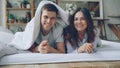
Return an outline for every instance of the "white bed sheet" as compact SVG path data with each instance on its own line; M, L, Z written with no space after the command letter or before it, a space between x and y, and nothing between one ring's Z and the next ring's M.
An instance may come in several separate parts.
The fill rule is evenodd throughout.
M73 54L47 54L31 53L27 53L17 54L6 56L5 55L2 59L1 57L0 64L0 65L4 65L17 64L33 64L40 63L38 64L43 63L50 63L65 62L69 62L84 61L109 61L120 60L120 43L107 41L103 40L102 41L103 46L97 49L98 50L94 53L88 54L87 53L75 54L71 53Z
M9 30L1 26L0 27L0 42L1 42L5 44L9 43L10 42L11 42L14 37L14 34Z

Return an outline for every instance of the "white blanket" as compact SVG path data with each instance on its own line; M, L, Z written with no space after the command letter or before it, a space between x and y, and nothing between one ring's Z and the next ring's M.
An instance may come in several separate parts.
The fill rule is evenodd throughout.
M72 54L48 54L32 53L27 53L17 54L6 56L3 57L0 61L0 65L4 65L17 64L33 64L38 63L36 64L40 63L38 64L43 63L50 63L65 62L70 62L85 61L113 61L117 60L117 61L119 60L120 62L120 53L119 55L120 51L120 43L107 41L103 40L102 41L103 46L97 49L98 50L94 53L88 54L88 53Z
M50 1L41 1L37 9L34 17L27 25L24 32L18 32L15 34L15 38L13 39L11 43L8 44L8 45L16 47L18 49L24 50L29 49L36 39L38 35L40 28L40 23L41 9L44 5L50 3L56 6L58 9L59 16L62 17L59 19L63 22L60 22L61 25L65 26L65 22L67 25L68 18L68 14L61 8L54 3ZM57 21L59 22L59 20Z

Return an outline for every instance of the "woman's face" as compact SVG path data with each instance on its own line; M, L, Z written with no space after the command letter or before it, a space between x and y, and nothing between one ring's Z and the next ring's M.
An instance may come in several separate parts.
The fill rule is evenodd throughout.
M87 26L87 22L85 18L83 13L80 11L76 13L74 17L74 25L78 32L84 32L86 30Z

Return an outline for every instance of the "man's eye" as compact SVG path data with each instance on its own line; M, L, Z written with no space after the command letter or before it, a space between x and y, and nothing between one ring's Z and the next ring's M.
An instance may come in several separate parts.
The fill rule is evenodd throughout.
M53 17L50 19L54 20L57 18Z
M45 16L43 17L46 19L49 17Z

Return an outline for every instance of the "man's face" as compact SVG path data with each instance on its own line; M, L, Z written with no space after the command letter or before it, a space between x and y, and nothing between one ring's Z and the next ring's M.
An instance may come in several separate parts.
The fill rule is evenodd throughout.
M42 11L41 20L42 30L44 31L48 31L49 32L54 25L56 21L57 17L56 12L52 11L44 10Z

